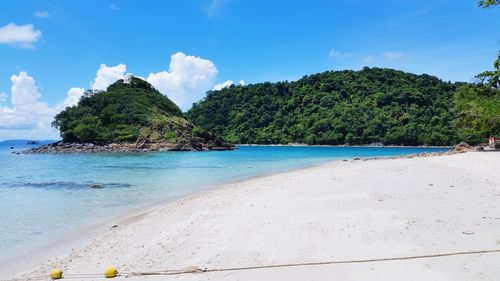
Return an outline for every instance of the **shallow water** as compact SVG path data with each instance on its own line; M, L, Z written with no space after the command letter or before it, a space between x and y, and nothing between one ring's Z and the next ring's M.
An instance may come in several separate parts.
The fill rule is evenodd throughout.
M11 153L28 148L28 145L16 145L15 149L10 149L11 144L0 144L0 254L0 263L7 260L14 255L35 245L39 246L52 240L69 230L109 217L158 202L193 193L214 185L256 176L320 164L329 161L357 157L391 156L395 155L448 150L445 148L382 148L354 147L242 147L234 151L204 152L167 152L145 153L48 155L36 155ZM104 185L102 189L88 188L92 184Z

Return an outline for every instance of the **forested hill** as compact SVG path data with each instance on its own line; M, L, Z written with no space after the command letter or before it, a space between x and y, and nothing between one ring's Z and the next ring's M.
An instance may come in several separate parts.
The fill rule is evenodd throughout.
M295 82L264 83L245 86L233 86L217 91L208 92L206 98L194 105L187 115L194 123L234 143L276 144L280 143L335 144L367 144L380 142L389 145L450 145L457 141L453 126L453 94L458 86L429 75L418 75L390 69L372 68L365 68L359 71L332 71L306 76Z
M232 149L233 145L228 144L185 119L179 107L145 81L132 76L129 81L119 80L108 87L106 91L97 92L90 90L85 93L76 106L67 108L55 116L53 126L59 129L64 143L50 146L43 147L40 152L53 152L53 148L59 148L62 152L84 149L94 151L128 151L189 150ZM89 146L74 145L76 144L93 144Z

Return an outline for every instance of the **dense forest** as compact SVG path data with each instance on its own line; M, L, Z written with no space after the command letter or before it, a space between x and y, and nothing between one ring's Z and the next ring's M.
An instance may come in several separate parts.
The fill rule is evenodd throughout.
M76 106L67 108L56 116L53 125L61 131L64 142L105 144L122 142L175 143L182 142L200 144L208 140L218 146L224 142L215 135L233 143L278 144L296 143L342 145L346 144L355 145L377 143L389 145L451 145L463 140L472 143L485 142L490 135L498 136L500 132L500 54L494 65L496 69L476 75L476 83L449 83L428 75L418 75L390 69L374 68L365 68L359 71L331 71L306 76L294 82L262 83L245 86L231 86L218 91L209 91L206 97L185 114L170 100L145 81L134 77L127 81L120 80L109 86L105 92L87 91Z
M297 81L291 82L266 83L244 86L233 86L217 91L208 92L206 98L194 106L188 113L189 118L196 124L233 142L266 144L273 143L340 144L360 144L379 143L401 145L445 145L454 143L456 140L452 125L453 117L453 95L458 85L445 82L428 75L417 75L389 69L373 68L365 68L360 71L332 71L306 76Z
M477 120L477 110L481 111L482 104L491 109L495 103L498 107L498 100L484 100L484 96L498 96L498 91L487 85L474 85L444 82L435 77L427 75L418 75L390 69L372 68L365 68L359 71L332 71L306 76L295 82L264 83L245 86L231 86L218 91L208 91L206 98L194 105L187 115L196 124L234 143L277 144L297 143L338 145L343 144L356 145L360 144L381 143L388 145L450 145L462 140L473 142L485 141L489 134L498 132L498 126L492 118L498 118L498 111L492 110L486 120ZM471 113L471 101L473 106L476 111ZM470 126L470 122L476 122L475 126ZM477 94L470 95L471 91Z
M56 115L53 126L59 129L64 142L71 143L85 143L104 144L130 142L136 142L142 144L178 144L187 149L208 149L215 147L229 146L216 137L189 122L183 115L178 106L151 86L148 82L132 76L129 81L119 80L108 87L106 91L87 91L76 106L70 107Z
M487 137L492 136L500 137L500 50L497 59L494 63L494 70L490 71L484 71L476 76L476 82L472 84L462 85L458 88L454 96L454 111L456 115L453 123L458 138L472 143L483 142Z

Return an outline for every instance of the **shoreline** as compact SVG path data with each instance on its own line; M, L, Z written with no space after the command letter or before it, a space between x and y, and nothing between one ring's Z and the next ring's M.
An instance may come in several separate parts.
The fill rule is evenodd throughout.
M110 232L119 232L143 221L153 214L158 213L175 211L175 207L180 207L187 204L193 204L193 201L197 201L208 198L213 201L222 194L233 193L240 193L244 192L241 186L247 186L253 183L261 183L277 178L283 179L288 177L292 177L299 174L307 174L315 171L333 169L344 166L360 165L360 163L380 163L380 160L409 161L425 158L414 158L407 156L394 158L388 157L383 157L375 159L363 159L364 161L358 161L353 159L346 161L329 161L325 163L321 163L317 165L305 167L288 171L259 176L227 183L210 186L203 190L194 192L190 195L182 196L168 202L159 202L128 214L127 216L123 216L114 222L119 225L117 228L109 228L110 221L104 222L98 234L88 239L92 243L105 237ZM449 157L455 156L441 156L437 155L431 158ZM68 254L66 251L59 259L64 259L64 256ZM484 153L467 153L466 154L480 155ZM70 256L74 251L70 251Z
M167 208L179 202L185 201L223 189L232 188L236 185L249 181L256 180L288 173L293 173L321 167L331 165L338 162L351 162L400 159L419 157L435 157L454 152L447 151L445 152L437 152L410 154L390 156L341 158L308 165L304 167L295 168L291 170L278 171L265 173L255 176L251 176L208 185L202 189L178 196L162 198L155 202L137 207L131 210L125 210L109 216L106 218L92 221L90 225L82 225L64 232L40 246L28 248L20 254L7 259L2 262L6 274L10 274L15 271L19 272L18 268L33 268L37 265L45 261L56 259L68 252L76 248L79 248L101 236L114 225L120 225L123 221L128 223L159 209ZM3 274L0 270L0 278L4 278ZM23 260L22 266L17 262ZM40 254L43 250L44 254Z
M236 144L236 146L250 147L254 146L259 147L267 147L265 146L274 147L330 147L361 148L416 148L443 148L441 149L447 148L452 149L455 145L447 146L432 146L422 145L416 146L394 145L378 145L374 144L356 145L313 145L298 143L296 144Z
M150 213L162 208L167 208L184 201L188 201L193 198L210 194L221 189L233 188L234 186L247 181L259 179L282 174L306 170L341 161L347 160L340 158L335 160L328 160L324 162L311 164L290 170L268 172L254 176L247 176L243 178L230 180L220 183L208 184L204 188L181 195L170 197L165 196L157 201L134 208L131 210L125 210L109 216L106 218L92 221L90 225L82 225L64 232L42 245L24 250L19 254L5 260L0 264L4 267L0 272L0 279L11 278L14 271L16 276L27 272L30 270L19 271L18 268L34 268L38 264L59 258L74 249L79 248L100 237L114 225L126 225ZM393 156L382 156L371 159L381 159ZM350 158L346 161L357 161L353 158ZM19 264L20 259L24 262ZM39 253L44 250L44 254Z
M46 144L22 151L26 154L59 154L82 153L127 153L150 152L181 151L224 151L237 149L235 145L221 142L222 143L211 143L181 142L176 143L166 142L158 142L150 143L144 140L144 141L114 143L105 144L83 143L75 143L59 141L54 143Z

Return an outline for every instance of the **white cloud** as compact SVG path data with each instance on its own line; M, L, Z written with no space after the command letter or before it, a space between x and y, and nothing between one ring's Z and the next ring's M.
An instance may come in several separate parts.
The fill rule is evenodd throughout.
M14 106L18 106L31 105L31 103L36 103L41 96L37 87L34 79L27 74L27 72L22 71L18 76L12 75L10 79L12 83L11 90L12 96L11 101Z
M235 83L231 80L227 80L227 81L217 84L213 87L213 90L221 90L221 89L229 87Z
M86 89L82 88L73 87L68 90L66 98L60 107L62 109L76 105L79 101Z
M231 80L227 80L227 81L214 85L215 86L211 89L214 90L220 90L224 88L231 87L229 86L234 85L234 82ZM243 80L241 80L237 83L241 86L247 85L245 84L247 83Z
M70 88L64 101L52 107L41 101L41 95L34 79L26 73L28 72L23 71L16 75L12 75L10 79L12 84L11 89L11 107L5 106L0 106L0 139L18 138L41 139L55 139L59 138L59 132L51 126L54 116L59 112L68 106L72 106L76 104L84 92L84 88ZM7 94L3 93L0 96L6 98Z
M50 17L50 14L48 12L44 11L38 11L34 13L34 16L38 18L46 18Z
M341 60L346 59L351 57L351 54L346 52L343 52L333 49L329 51L329 57L333 59L337 59Z
M12 83L11 90L11 99L12 107L0 107L0 135L4 138L14 138L19 137L34 138L38 139L43 138L55 138L58 134L57 130L51 128L51 124L53 117L57 112L57 110L40 101L41 95L34 79L23 71L16 75L12 75L10 79Z
M33 78L23 71L16 75L12 75L11 80L12 84L10 98L10 106L1 105L9 96L5 93L0 93L0 139L19 138L42 139L59 139L59 132L50 126L54 116L66 107L76 105L84 92L83 88L74 87L69 89L64 100L52 107L41 101L42 96ZM204 97L207 90L213 88L217 74L217 69L212 61L194 56L189 56L180 52L172 55L168 71L152 73L145 79L162 93L170 98L184 110L188 109L191 105ZM126 74L127 69L125 63L109 67L104 64L101 64L91 85L93 89L104 90L118 79L126 80L132 74ZM224 85L233 84L232 80L227 80ZM239 85L245 85L245 81L240 80Z
M11 23L4 26L0 28L0 44L6 44L11 45L18 46L22 48L31 48L35 42L39 40L42 35L41 31L35 30L31 24L22 25L18 25Z
M120 64L116 66L109 67L105 64L101 64L99 69L96 74L96 77L92 83L91 81L91 88L98 90L106 90L108 86L120 79L125 79L126 65L124 64Z
M388 60L400 60L406 58L406 57L405 53L401 52L395 52L389 51L384 53L384 58Z
M113 3L113 4L110 5L109 8L114 11L118 11L120 8L118 5Z
M146 80L162 93L171 99L183 110L187 110L193 103L198 101L204 97L206 91L212 87L218 71L212 61L198 57L192 56L188 56L181 52L172 55L168 71L164 71L156 73L150 73Z

